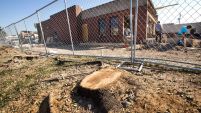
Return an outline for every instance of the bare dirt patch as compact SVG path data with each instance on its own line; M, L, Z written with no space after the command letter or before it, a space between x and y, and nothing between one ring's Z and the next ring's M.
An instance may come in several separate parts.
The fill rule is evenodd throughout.
M120 113L125 112L136 113L134 112L142 113L146 112L155 113L183 113L181 112L190 113L201 113L201 74L190 73L173 70L164 70L159 67L155 68L151 67L145 67L142 72L138 73L134 72L129 72L122 70L122 76L115 82L104 88L98 92L98 97L96 94L92 97L80 93L77 86L83 78L102 68L101 63L92 58L59 56L51 58L39 57L31 60L24 58L18 58L20 66L12 64L14 56L21 54L20 56L27 55L12 48L2 47L4 49L0 48L0 82L0 112L4 113L15 112L23 113L24 112L44 112L45 108L47 112L63 112L70 113L77 112L75 113L108 112L118 112ZM113 61L102 61L107 63L109 66L117 65L117 63ZM50 104L49 108L47 104L42 104L46 102ZM7 61L12 60L12 63Z

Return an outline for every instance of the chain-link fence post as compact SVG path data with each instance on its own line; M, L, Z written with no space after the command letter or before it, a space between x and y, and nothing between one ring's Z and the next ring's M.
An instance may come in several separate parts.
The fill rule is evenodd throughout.
M138 0L136 0L135 11L135 25L134 38L133 37L132 39L132 44L133 42L134 41L134 46L131 51L133 51L133 55L132 62L134 62L136 58L136 45L138 30ZM132 38L133 36L133 34L132 32ZM131 31L133 32L133 30ZM131 0L131 1L132 1L133 0ZM131 15L131 17L132 17L132 16ZM132 20L131 19L131 21L132 21ZM133 40L133 39L134 39L134 40Z
M7 33L7 36L10 32L10 36L14 35L9 25L7 28L7 29L9 33ZM7 37L6 41L9 41L9 43L11 46L15 46L11 43L13 41L9 40L9 37Z
M132 41L131 39L131 62L133 63L134 62L133 49L133 43L134 39L133 34L133 16L132 12L133 14L132 8L133 10L133 5L132 4L133 2L134 1L130 0L130 25L131 37Z
M7 42L7 38L5 38L9 35L6 33L6 29L4 28L2 28L2 32L1 32L3 36L2 37L5 44L9 44Z
M71 29L69 17L68 12L67 5L67 1L65 0L64 1L66 14L66 20L68 24L69 33L70 35L71 43L73 54L74 56L74 43L73 42Z
M31 50L32 45L31 41L31 37L28 32L28 31L25 20L24 19L24 24L26 31L26 32L28 35L30 47Z
M22 46L21 40L17 29L16 24L13 24L16 32L17 38L18 36L19 43L19 47L21 51L23 51Z
M45 48L46 54L46 56L48 56L47 47L46 49L46 44L44 36L44 34L41 22L39 14L39 11L35 12L37 13L38 22L40 27L42 37Z

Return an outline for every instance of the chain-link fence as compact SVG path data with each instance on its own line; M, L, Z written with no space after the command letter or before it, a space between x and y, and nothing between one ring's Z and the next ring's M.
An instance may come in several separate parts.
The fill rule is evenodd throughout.
M136 60L146 61L158 63L172 64L175 66L190 66L197 69L200 67L201 61L201 49L200 51L201 43L201 5L200 0L193 0L189 1L183 0L109 0L87 1L56 0L40 9L31 15L19 21L4 28L7 35L4 37L8 43L23 50L30 50L34 52L49 54L83 55L102 57L114 57L131 59L132 62Z
M146 40L144 44L136 50L136 54L138 58L144 58L144 60L152 61L157 62L169 64L173 64L179 66L185 65L186 66L190 64L190 63L195 64L200 64L200 56L201 52L199 48L201 47L200 43L201 23L200 24L201 15L200 17L201 11L200 6L201 2L198 0L193 0L189 1L183 0L154 0L148 2L148 6L147 13L142 13L145 15L143 16L138 15L139 20L138 25L142 26L146 24L146 28L138 27L138 32L146 35ZM141 13L145 10L139 9L139 13Z

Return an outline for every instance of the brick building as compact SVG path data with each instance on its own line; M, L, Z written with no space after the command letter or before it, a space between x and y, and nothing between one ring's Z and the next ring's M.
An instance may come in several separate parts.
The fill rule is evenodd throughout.
M68 8L69 17L71 25L72 35L74 43L93 42L100 42L98 43L107 42L114 42L116 43L123 42L124 34L124 29L129 28L129 24L130 18L129 19L130 11L130 0L113 0L113 1L94 7L83 11L78 4ZM147 37L151 37L154 35L155 23L157 22L157 18L156 11L151 1L152 0L139 0L138 28L137 41L140 42L145 41ZM48 20L42 22L43 32L44 30L45 41L50 37L56 37L60 42L70 43L70 37L68 29L68 25L66 19L66 15L65 10L62 11L50 16ZM135 11L135 0L133 0L133 24L135 17L134 18ZM39 41L41 41L41 31L38 24L37 28L39 35Z

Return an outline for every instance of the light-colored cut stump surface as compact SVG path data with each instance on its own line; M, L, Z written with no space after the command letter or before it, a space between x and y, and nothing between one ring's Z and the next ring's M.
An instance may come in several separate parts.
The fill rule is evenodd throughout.
M114 82L121 76L122 72L121 72L118 70L114 68L104 68L106 69L102 69L91 74L87 76L81 81L80 86L87 89L94 90L100 89L105 87Z

